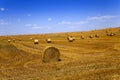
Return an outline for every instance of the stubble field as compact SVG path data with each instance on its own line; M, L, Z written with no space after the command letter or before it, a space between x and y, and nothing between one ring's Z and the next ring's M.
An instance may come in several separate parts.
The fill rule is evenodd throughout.
M100 30L96 30L84 32L75 32L57 33L46 34L26 35L6 36L1 36L0 39L0 80L120 80L120 27L116 28L112 28ZM52 46L58 48L60 52L60 57L61 61L57 62L53 62L47 63L42 62L42 56L44 49L49 46ZM72 42L68 42L67 38L68 34L70 36L74 36L76 40ZM111 32L117 34L113 36L108 36L106 35L106 31ZM94 35L97 34L100 36L98 37L89 38L89 35ZM34 43L34 39L38 39L40 44L36 45ZM47 43L45 39L50 38L52 41L52 43ZM86 39L81 39L80 37L82 34L85 38ZM11 42L7 42L10 38ZM15 42L12 40L15 39Z

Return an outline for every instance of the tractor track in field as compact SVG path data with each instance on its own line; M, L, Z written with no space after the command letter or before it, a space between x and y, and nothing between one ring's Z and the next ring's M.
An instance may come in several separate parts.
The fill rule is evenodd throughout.
M12 43L13 45L19 49L32 54L39 54L43 51L41 50L35 49L27 47L19 43Z

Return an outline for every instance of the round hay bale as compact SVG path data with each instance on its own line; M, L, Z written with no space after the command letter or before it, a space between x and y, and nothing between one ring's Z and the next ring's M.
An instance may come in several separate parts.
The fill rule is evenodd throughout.
M75 39L71 36L67 37L67 38L69 42L73 42Z
M81 35L81 39L84 39L86 37L82 36Z
M11 40L8 40L8 42L11 42Z
M34 44L38 44L39 43L38 39L35 39L34 42Z
M110 32L110 36L113 36L115 34L111 33Z
M46 39L47 43L51 43L52 42L50 38Z
M60 53L58 49L54 47L48 47L44 50L43 57L43 62L56 62L60 60Z
M95 37L98 38L99 36L100 35L96 34Z
M73 42L74 41L73 38L69 38L68 40L69 42Z
M113 36L117 34L114 33L107 33L107 36Z
M95 36L91 35L90 34L89 38L93 38Z
M110 33L110 36L114 36L116 34L114 33Z

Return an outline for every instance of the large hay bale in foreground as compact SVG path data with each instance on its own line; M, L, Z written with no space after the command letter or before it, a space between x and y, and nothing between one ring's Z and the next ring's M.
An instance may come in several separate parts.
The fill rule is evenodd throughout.
M54 47L47 47L44 51L43 56L42 54L43 60L43 62L56 62L60 60L60 53L58 49Z

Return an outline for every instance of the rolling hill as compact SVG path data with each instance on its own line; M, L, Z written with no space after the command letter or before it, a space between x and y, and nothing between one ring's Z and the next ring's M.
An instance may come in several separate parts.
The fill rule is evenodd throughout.
M78 32L72 32L56 33L42 34L22 35L4 36L0 36L0 80L120 80L120 27L116 27L118 28L109 28L105 29L88 31ZM60 52L60 57L61 61L57 62L53 62L47 63L42 62L42 56L44 49L49 46L52 46L58 48ZM71 42L68 41L66 37L71 36L75 37L75 41ZM34 39L38 39L40 44L36 45L34 43ZM50 38L52 41L52 43L47 43L45 39ZM93 38L88 37L93 34ZM84 39L81 39L81 36L84 36ZM99 37L95 37L95 35L99 35ZM107 34L116 34L114 35L109 35ZM8 40L12 40L9 43Z

